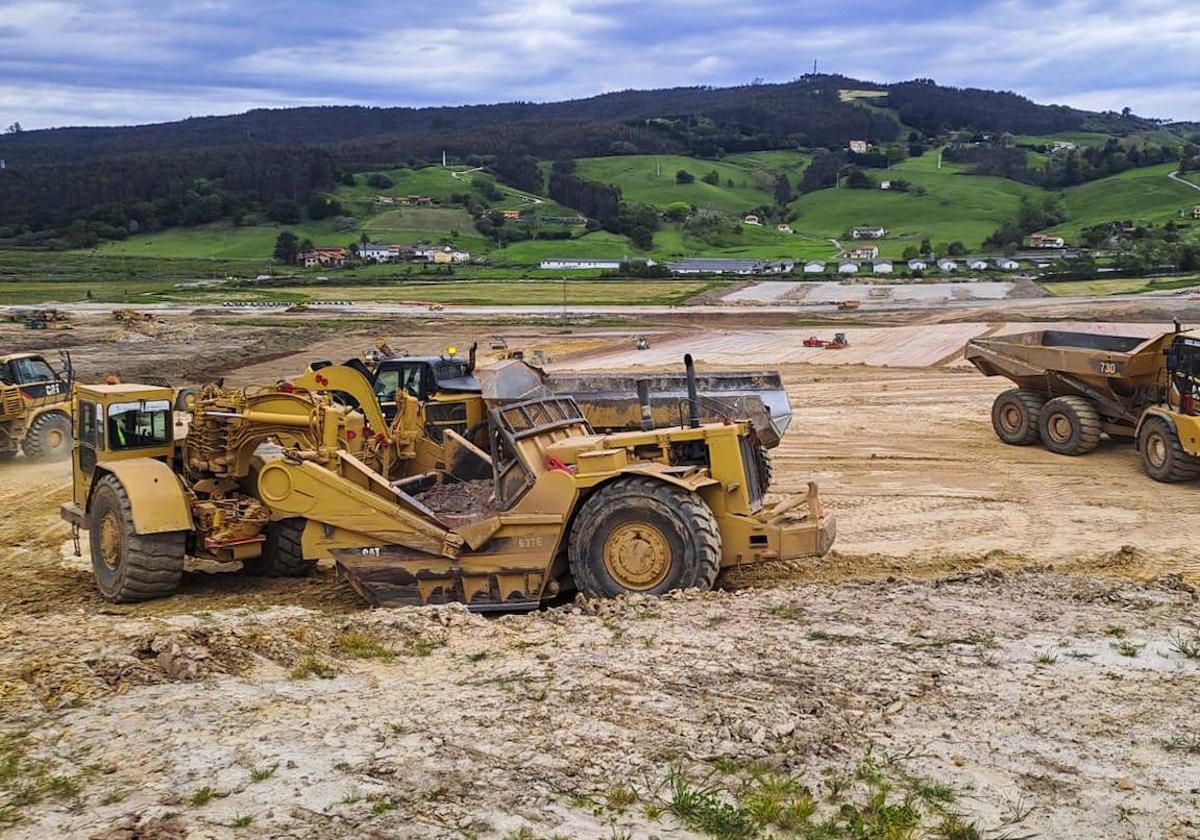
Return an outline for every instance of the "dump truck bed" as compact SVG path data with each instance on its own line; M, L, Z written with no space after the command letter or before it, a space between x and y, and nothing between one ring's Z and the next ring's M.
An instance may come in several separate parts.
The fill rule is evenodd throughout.
M1039 330L1017 334L971 339L964 350L964 357L987 376L1003 376L1019 386L1049 396L1078 395L1088 397L1110 418L1133 421L1144 407L1158 399L1164 367L1163 351L1174 339L1175 333L1165 333L1151 338L1053 330Z

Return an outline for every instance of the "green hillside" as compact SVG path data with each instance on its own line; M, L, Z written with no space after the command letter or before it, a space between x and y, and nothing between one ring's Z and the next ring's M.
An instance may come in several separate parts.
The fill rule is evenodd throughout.
M1113 220L1147 221L1159 224L1178 218L1180 211L1200 202L1200 192L1170 179L1166 176L1177 168L1173 163L1131 170L1110 177L1064 190L1066 206L1070 219L1052 231L1069 238L1077 235L1082 228Z
M774 203L774 180L781 171L796 185L811 157L791 150L731 154L716 162L667 154L580 159L577 168L583 177L620 186L624 198L661 207L679 201L721 213L729 224L701 238L680 224L664 223L649 252L638 252L623 235L572 227L570 240L525 240L497 250L477 232L469 212L449 205L451 196L472 193L471 171L438 167L387 170L394 186L382 190L366 185L366 173L360 173L354 186L342 185L330 193L357 222L351 230L338 229L332 219L283 226L266 222L243 227L221 222L190 228L177 228L103 244L93 252L103 255L175 258L269 259L277 234L285 228L319 244L347 244L365 233L374 240L405 244L426 241L451 244L499 264L530 265L549 257L651 257L662 260L701 255L799 260L832 257L836 253L828 239L843 239L850 227L879 224L890 231L880 244L883 256L899 259L905 248L928 237L935 245L959 241L974 250L1004 221L1015 218L1022 197L1046 195L1043 189L1002 178L968 175L968 166L946 163L939 168L937 151L868 173L875 182L903 179L913 186L909 192L875 189L828 189L800 196L789 205L785 214L796 234L777 233L773 220L761 227L735 224L748 209ZM1065 190L1062 194L1069 220L1053 230L1072 240L1086 227L1119 218L1164 223L1200 201L1200 192L1166 178L1173 164L1132 170ZM490 203L499 208L532 208L542 215L574 213L549 200L536 205L500 184L507 196ZM433 196L439 207L413 207L379 203L378 195L394 197L414 193ZM674 173L684 168L697 177L693 184L677 184ZM1096 139L1085 133L1055 136L1081 143ZM703 183L702 175L715 170L718 184Z
M877 181L903 179L920 189L904 193L879 189L828 189L804 195L790 205L795 217L793 228L814 235L840 238L854 226L879 225L889 229L889 237L879 243L883 256L898 258L907 246L919 243L928 236L934 243L960 241L975 249L1005 220L1015 216L1022 196L1042 193L1039 189L1006 179L965 174L965 167L947 163L938 169L936 152L930 152L921 157L909 159L886 170L870 170L869 174Z
M773 203L775 170L780 169L799 177L809 158L797 152L762 152L712 161L673 155L637 155L582 159L577 162L578 174L587 179L618 186L624 199L662 207L681 200L699 208L710 208L727 214L739 214L758 206ZM684 169L694 176L694 183L677 184L676 173ZM715 171L720 178L717 184L704 183L702 176Z

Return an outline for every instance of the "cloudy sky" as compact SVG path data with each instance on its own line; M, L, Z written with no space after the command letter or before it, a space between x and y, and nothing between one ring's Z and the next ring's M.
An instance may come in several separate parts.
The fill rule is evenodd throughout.
M1114 111L1128 105L1141 115L1200 120L1200 4L1193 0L792 0L458 0L450 2L375 0L0 0L0 126L19 120L25 128L88 124L130 124L302 104L418 105L572 98L626 88L789 80L811 69L814 58L822 70L886 82L929 76L944 84L1016 90L1037 100Z

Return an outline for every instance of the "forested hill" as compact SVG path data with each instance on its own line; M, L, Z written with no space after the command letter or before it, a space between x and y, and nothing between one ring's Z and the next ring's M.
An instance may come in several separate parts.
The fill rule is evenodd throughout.
M575 128L561 139L574 152L587 143L588 125L594 123L597 134L613 133L610 124L647 124L660 137L643 139L652 146L668 142L678 150L701 154L785 145L840 145L852 137L887 142L898 133L897 114L905 125L929 133L950 127L1038 134L1078 129L1102 116L1061 106L1043 106L1012 93L941 87L927 80L885 85L828 75L810 75L786 84L762 84L725 88L689 87L640 91L632 90L555 103L514 103L413 109L348 106L258 110L230 116L198 117L176 122L128 127L60 128L0 136L0 155L12 169L48 164L77 163L117 156L204 148L266 144L331 144L400 135L420 150L453 141L459 134L477 138L481 129L526 123L569 123ZM866 98L846 98L846 89Z

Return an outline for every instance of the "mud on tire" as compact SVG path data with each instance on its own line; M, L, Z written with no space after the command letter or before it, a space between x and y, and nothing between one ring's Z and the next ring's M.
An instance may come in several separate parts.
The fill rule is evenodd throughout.
M1138 449L1143 468L1147 475L1157 481L1170 483L1194 480L1200 473L1200 460L1184 451L1174 428L1162 417L1149 417L1143 424L1138 436Z
M305 559L303 555L302 537L308 521L303 518L294 518L269 522L264 529L265 540L261 557L243 560L243 572L254 576L271 577L299 577L309 575L316 565L315 561Z
M1045 398L1039 393L1027 389L1016 388L1005 391L998 395L993 404L991 416L993 428L998 438L1006 444L1024 446L1037 443L1040 438L1039 425L1040 414L1045 403Z
M141 535L134 533L131 505L125 489L115 476L105 475L96 483L91 504L89 536L91 557L97 585L102 595L108 600L116 602L134 602L168 596L177 590L183 571L185 552L185 532L180 531Z
M590 597L608 597L634 592L657 594L681 588L712 589L720 566L721 550L719 531L713 513L700 496L683 488L650 478L628 478L602 486L583 505L571 530L568 563L577 588Z
M72 448L72 424L69 416L62 412L54 411L44 413L35 418L29 427L22 445L23 451L28 458L36 460L58 460L69 456Z
M1072 456L1082 455L1095 449L1099 442L1101 433L1101 422L1099 414L1093 405L1085 398L1076 396L1063 396L1048 401L1042 408L1039 420L1039 429L1044 446L1052 452Z

